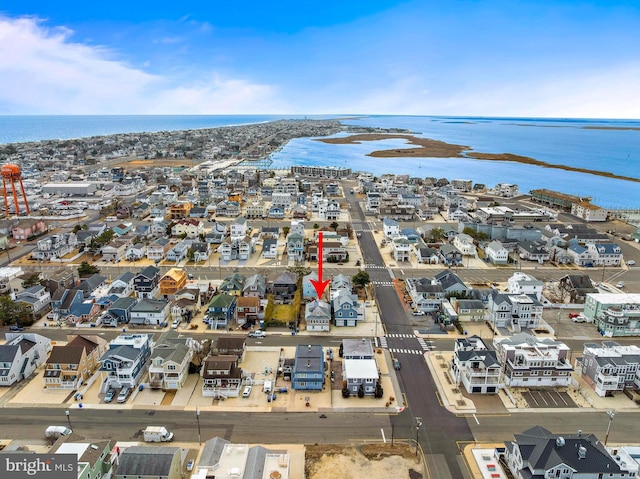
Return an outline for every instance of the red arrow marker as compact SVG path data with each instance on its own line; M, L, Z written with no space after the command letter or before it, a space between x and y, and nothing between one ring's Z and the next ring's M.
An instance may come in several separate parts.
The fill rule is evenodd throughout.
M310 281L314 287L317 293L318 299L321 299L323 293L330 281L330 280L322 281L322 272L323 254L322 250L323 246L323 233L319 231L318 236L318 280L311 279Z

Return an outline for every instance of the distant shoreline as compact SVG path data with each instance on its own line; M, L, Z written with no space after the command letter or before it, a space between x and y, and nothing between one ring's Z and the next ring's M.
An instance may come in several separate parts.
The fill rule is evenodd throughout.
M419 138L412 135L402 134L357 134L344 137L332 138L320 138L315 140L331 144L360 144L367 141L376 141L390 139L405 139L409 144L418 146L416 148L377 150L366 155L378 158L399 158L403 157L418 158L471 158L479 160L512 162L548 168L582 173L609 178L640 183L640 178L619 175L609 172L549 163L532 158L508 153L489 153L473 152L469 146L453 144L426 138Z

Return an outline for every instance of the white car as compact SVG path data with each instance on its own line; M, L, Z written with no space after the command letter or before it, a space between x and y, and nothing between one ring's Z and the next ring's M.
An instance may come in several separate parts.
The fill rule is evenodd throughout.
M635 265L635 261L634 260L630 260L625 263L629 266L631 266Z
M264 331L260 330L255 330L257 331L251 331L248 335L248 337L257 338L262 338L266 337L266 333Z
M616 284L616 288L623 289L625 285L624 281L621 281Z
M173 329L177 329L181 323L181 320L179 319L177 319L172 322L171 327Z
M412 313L412 315L417 316L421 316L425 315L425 312L420 310L413 310Z
M583 323L587 321L587 317L582 314L581 314L577 316L573 318L572 317L572 321L576 323Z
M242 397L245 398L246 398L250 397L252 389L252 386L248 385L246 385L242 393Z

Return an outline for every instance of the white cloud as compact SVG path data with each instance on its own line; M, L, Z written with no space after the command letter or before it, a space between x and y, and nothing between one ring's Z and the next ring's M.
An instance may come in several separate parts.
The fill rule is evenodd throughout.
M30 17L14 18L0 17L0 114L145 114L158 113L193 114L223 114L277 111L276 91L273 87L253 83L249 80L225 78L220 75L209 75L204 79L194 79L191 84L174 87L171 78L153 75L120 61L108 49L80 44L71 40L72 31L64 28L46 28L40 20Z

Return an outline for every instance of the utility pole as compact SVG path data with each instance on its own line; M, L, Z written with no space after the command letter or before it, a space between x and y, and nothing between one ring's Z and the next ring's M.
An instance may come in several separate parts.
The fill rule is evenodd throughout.
M66 410L65 412L65 416L66 415L69 427L69 429L72 429L72 426L70 418L70 410Z
M612 424L612 422L616 414L614 410L610 410L606 412L609 418L609 421L606 433L604 444L606 447L609 436Z
M202 444L201 441L201 432L199 416L200 418L200 411L198 407L196 409L196 415L198 431L198 440L200 445Z
M415 438L416 444L416 456L418 455L419 441L419 430L423 423L422 422L422 418L418 417L416 417L416 440Z

